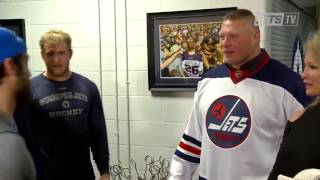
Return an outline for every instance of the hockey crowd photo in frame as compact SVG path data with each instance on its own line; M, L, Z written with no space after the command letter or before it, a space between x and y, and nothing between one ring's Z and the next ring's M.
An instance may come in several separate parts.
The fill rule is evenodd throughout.
M219 41L219 33L224 15L229 12L236 9L235 7L231 8L209 9L200 10L182 11L151 13L147 13L147 36L148 58L148 72L149 90L154 91L162 91L195 90L198 82L201 78L203 74L222 63L223 59L223 55Z

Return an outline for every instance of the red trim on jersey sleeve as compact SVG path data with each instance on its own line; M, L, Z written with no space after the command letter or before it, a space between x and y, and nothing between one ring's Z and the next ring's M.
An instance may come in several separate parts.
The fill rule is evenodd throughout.
M196 148L184 143L181 141L180 140L179 146L183 149L194 154L199 155L201 154L201 150Z

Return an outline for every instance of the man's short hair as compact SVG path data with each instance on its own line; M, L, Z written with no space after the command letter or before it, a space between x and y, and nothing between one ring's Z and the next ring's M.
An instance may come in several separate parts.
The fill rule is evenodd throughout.
M255 25L256 23L255 24L256 19L255 15L249 10L245 9L238 9L233 11L232 11L226 14L223 18L223 22L229 20L237 20L244 19L249 20L247 21L251 23L250 24L259 30L259 26Z
M47 43L56 43L65 42L70 50L72 48L71 46L72 40L69 34L61 30L55 29L51 29L43 35L42 36L39 43L41 50L44 50L44 45Z

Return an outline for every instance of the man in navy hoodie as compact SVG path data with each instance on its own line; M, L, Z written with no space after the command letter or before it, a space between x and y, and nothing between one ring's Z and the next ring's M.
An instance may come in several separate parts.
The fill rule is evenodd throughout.
M71 38L68 33L58 30L50 30L42 36L40 42L41 54L46 66L46 71L33 78L31 87L32 93L32 103L26 108L24 108L16 114L17 125L20 132L25 138L34 158L38 172L39 179L44 180L68 180L72 179L83 180L95 180L93 168L90 159L90 148L94 159L100 173L100 180L109 180L109 153L104 114L98 89L94 83L88 79L74 72L70 71L69 67L69 63L72 56ZM26 123L19 120L28 116L30 120Z

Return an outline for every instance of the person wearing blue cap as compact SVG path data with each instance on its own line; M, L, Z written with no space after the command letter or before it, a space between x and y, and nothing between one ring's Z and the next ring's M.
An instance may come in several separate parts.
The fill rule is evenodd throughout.
M24 41L13 32L0 26L0 101L0 175L0 180L33 180L36 178L34 165L30 154L27 149L24 141L10 125L12 121L15 108L21 104L25 104L28 100L30 90L30 82L29 77L30 75L27 64L28 57L26 53L26 47Z
M99 91L94 83L85 77L70 70L69 65L72 55L71 38L69 34L60 30L50 30L41 37L40 44L41 54L47 69L42 73L31 79L31 87L32 97L30 105L19 112L17 112L15 117L18 129L21 134L26 140L28 147L32 154L37 168L37 175L39 180L94 180L95 176L90 157L90 149L94 160L100 173L100 180L109 180L109 154L108 143L105 120ZM28 121L24 121L27 117Z

